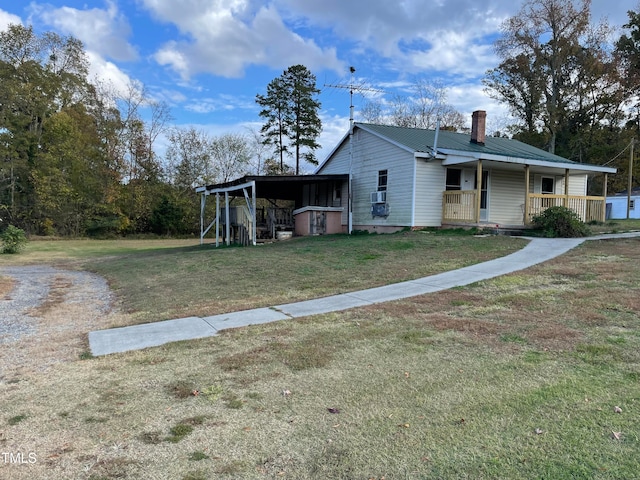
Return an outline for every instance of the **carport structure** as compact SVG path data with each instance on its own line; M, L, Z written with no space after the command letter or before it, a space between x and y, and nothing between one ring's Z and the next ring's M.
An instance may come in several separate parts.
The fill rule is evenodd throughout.
M195 192L201 194L200 219L200 240L202 244L207 233L215 226L216 238L216 246L219 246L221 226L224 226L224 242L229 245L233 236L244 245L256 245L259 234L270 235L273 239L277 230L282 229L293 230L293 212L306 207L321 209L335 209L347 207L349 174L327 174L322 175L255 176L249 175L224 183L197 187ZM206 225L206 208L207 196L215 195L216 206L214 219ZM257 198L268 200L272 207L259 211L257 206ZM277 205L277 201L289 201L294 203L294 208L282 208ZM239 197L245 198L241 205L231 206L231 200Z

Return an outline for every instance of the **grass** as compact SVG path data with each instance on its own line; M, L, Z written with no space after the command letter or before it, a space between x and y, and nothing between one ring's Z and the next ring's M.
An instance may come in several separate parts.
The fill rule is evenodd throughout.
M197 315L205 316L232 311L269 306L377 286L439 273L508 254L522 247L524 240L507 237L476 237L469 235L447 235L431 232L404 232L393 235L340 235L302 238L250 248L226 247L215 249L210 243L200 247L197 240L159 241L102 240L44 241L30 242L23 257L23 263L46 262L68 267L91 270L107 278L119 301L128 323L138 323Z
M22 253L18 255L3 256L2 261L6 265L38 264L43 263L68 265L77 263L89 258L103 258L113 255L121 255L129 253L159 251L167 249L186 248L199 244L199 240L189 239L129 239L125 238L110 240L76 239L66 239L42 237L37 237L31 239Z
M619 233L631 231L640 231L640 219L618 219L614 220L608 220L602 223L591 225L589 225L589 228L593 234L610 233Z
M27 418L27 415L17 415L8 419L7 423L9 424L7 425L13 426L18 424Z
M17 480L32 478L244 478L344 478L605 479L636 478L640 465L640 304L636 287L640 282L640 239L588 242L561 257L529 269L470 286L371 307L228 331L214 338L177 343L142 351L59 364L45 374L36 372L15 383L0 383L0 398L6 418L25 416L17 425L5 427L13 445L38 454L38 463L27 466L5 466L6 475ZM175 442L163 440L177 427L190 431ZM104 423L82 421L87 418L105 419ZM239 254L248 250L224 249ZM201 394L187 394L192 387Z
M450 237L420 232L408 232L394 235L309 237L251 248L222 248L215 250L211 246L155 251L87 261L83 267L106 276L128 312L138 323L194 315L208 315L252 308L264 307L340 293L426 276L504 255L523 247L522 240L502 237L477 238L472 236Z

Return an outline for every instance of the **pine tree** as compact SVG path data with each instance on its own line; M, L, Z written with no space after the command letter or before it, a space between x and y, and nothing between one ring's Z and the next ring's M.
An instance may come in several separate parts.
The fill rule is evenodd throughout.
M267 95L256 95L256 101L263 109L259 115L267 120L260 131L265 137L265 143L273 145L275 152L280 160L280 172L286 171L284 163L284 154L293 151L296 162L295 174L300 174L300 158L305 159L308 163L318 164L313 151L320 147L316 140L320 133L322 127L318 112L321 105L316 96L321 92L316 87L316 77L303 65L290 66L281 76L271 81L267 87Z

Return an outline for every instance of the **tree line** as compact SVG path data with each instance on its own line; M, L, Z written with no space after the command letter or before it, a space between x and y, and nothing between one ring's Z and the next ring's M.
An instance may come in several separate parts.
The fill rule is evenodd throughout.
M505 21L502 26L502 34L495 44L495 50L500 60L499 65L488 71L484 79L485 90L490 96L506 105L517 122L509 127L510 136L574 161L595 164L611 164L619 169L619 174L610 178L609 191L620 191L625 188L630 173L636 178L640 171L629 172L627 154L622 161L614 162L637 136L640 126L640 104L638 100L640 69L640 17L637 12L627 11L629 21L623 27L623 32L617 39L615 29L605 21L593 22L591 15L591 0L525 0L517 14ZM602 182L594 182L592 193L601 193L598 189Z
M198 184L223 181L252 170L251 159L259 155L247 135L227 134L215 137L194 128L171 127L171 114L166 104L152 100L143 84L131 83L126 92L115 92L110 86L88 80L88 61L82 44L79 40L49 32L38 36L30 26L10 25L0 36L0 230L12 223L30 234L75 236L149 233L166 234L186 234L196 232L199 222L199 213L193 187ZM158 158L156 143L161 134L170 141L164 158Z
M317 164L314 153L322 126L315 76L303 65L291 66L266 86L266 93L255 96L264 123L262 130L213 136L193 127L175 128L168 105L153 100L143 85L132 83L124 94L88 78L88 59L80 40L50 32L38 36L31 27L11 25L0 34L0 231L11 223L34 235L193 234L199 229L199 210L193 188L198 185L224 182L244 174L299 174L302 161ZM589 0L525 0L517 14L505 21L495 47L500 63L486 73L483 82L487 93L508 107L516 122L495 135L507 135L575 161L618 166L620 175L610 177L610 192L626 188L629 167L620 155L636 136L640 127L640 12L631 11L619 38L606 22L592 23ZM359 114L364 121L433 129L438 119L442 129L465 130L466 120L446 101L446 86L418 79L404 96L368 101ZM161 159L156 143L161 136L168 143ZM595 182L592 193L597 194L600 182Z

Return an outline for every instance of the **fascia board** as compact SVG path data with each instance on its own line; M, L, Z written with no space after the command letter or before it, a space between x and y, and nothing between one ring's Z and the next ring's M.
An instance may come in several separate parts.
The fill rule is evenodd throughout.
M442 149L441 151L448 156L443 162L443 166L454 165L480 160L488 160L506 163L552 168L567 169L578 171L604 173L609 173L616 174L617 168L592 165L569 163L559 163L533 159L529 159L491 154L481 154L473 152L466 152L454 150Z

